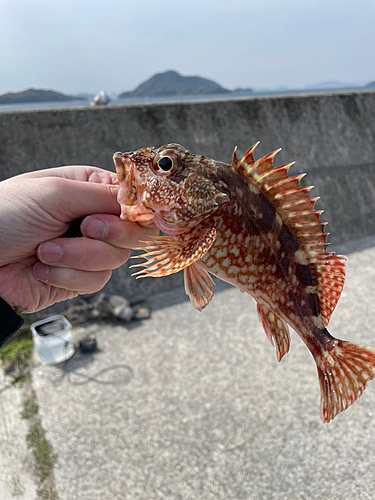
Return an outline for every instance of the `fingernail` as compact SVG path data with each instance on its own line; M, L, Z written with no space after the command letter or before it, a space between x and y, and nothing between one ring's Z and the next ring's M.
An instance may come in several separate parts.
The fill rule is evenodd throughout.
M48 282L49 274L49 266L47 266L41 263L38 263L34 265L33 271L34 277L38 280L46 283Z
M44 262L56 263L56 262L60 261L62 256L62 252L61 248L57 243L53 242L45 242L40 245L38 251L39 258Z
M97 239L104 239L108 232L108 228L107 224L103 221L99 219L92 217L87 217L83 223L81 229L82 233L86 236L90 238Z

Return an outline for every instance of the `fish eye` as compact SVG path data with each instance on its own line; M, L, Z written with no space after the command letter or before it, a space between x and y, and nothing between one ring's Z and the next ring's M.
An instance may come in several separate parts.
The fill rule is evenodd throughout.
M169 175L173 173L180 167L181 163L180 156L176 155L174 151L170 150L165 150L157 154L153 162L153 168L155 172L160 175Z
M168 172L172 170L174 166L174 162L172 158L168 156L162 156L157 162L158 167L162 170L166 172Z

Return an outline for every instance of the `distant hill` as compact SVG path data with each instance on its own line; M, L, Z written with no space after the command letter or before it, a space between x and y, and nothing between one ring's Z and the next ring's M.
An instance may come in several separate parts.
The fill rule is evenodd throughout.
M359 88L362 86L360 85L355 83L349 82L345 82L333 80L329 81L324 81L317 83L305 86L306 89L319 90L335 90L344 89Z
M248 96L254 92L253 89L249 88L237 88L229 92L233 96L244 97Z
M51 90L47 90L33 89L31 88L24 91L16 93L9 93L0 95L0 104L15 104L20 103L43 102L68 101L77 99L76 97L60 93Z
M371 82L364 87L366 88L375 88L375 81Z
M204 95L230 93L230 91L222 87L213 81L197 76L183 76L175 71L168 71L154 75L148 80L141 84L133 91L120 94L118 98L137 97L163 97L172 96L195 95Z

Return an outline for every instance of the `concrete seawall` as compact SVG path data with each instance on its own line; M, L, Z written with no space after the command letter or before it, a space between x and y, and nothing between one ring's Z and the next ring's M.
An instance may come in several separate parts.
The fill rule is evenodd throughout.
M67 164L90 164L113 170L112 155L115 151L127 151L150 145L158 146L170 142L178 142L194 152L229 162L235 144L240 154L258 140L262 141L257 150L259 157L281 146L284 150L277 156L277 164L297 161L291 172L308 172L306 184L316 186L311 195L321 197L318 208L325 209L323 220L329 221L330 242L338 243L375 233L375 91L366 91L256 98L144 105L113 106L100 109L83 108L14 112L0 112L0 180L23 172ZM111 279L109 290L127 295L133 293L135 289L149 294L168 289L181 281L182 276L173 276L159 280L130 280L128 268L124 265Z

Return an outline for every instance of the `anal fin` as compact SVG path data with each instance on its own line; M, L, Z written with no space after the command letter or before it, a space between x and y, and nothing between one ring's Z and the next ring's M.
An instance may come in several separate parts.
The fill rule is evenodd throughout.
M290 339L288 325L273 312L268 306L257 303L257 313L267 336L271 344L276 346L276 352L277 360L280 362L284 355L289 351L290 343Z
M208 305L214 294L213 291L213 285L214 283L209 273L200 267L198 262L192 264L184 269L184 275L185 291L195 308L200 311Z

